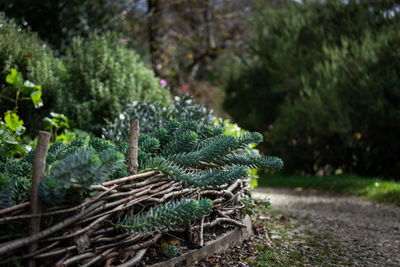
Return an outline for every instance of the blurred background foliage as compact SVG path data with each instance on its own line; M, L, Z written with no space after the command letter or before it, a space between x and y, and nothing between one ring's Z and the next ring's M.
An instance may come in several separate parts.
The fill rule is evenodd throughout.
M253 21L253 34L248 51L251 55L240 70L232 75L226 86L225 108L240 125L248 129L259 129L266 135L265 151L281 156L286 164L285 171L290 172L330 174L336 171L366 175L381 175L396 177L400 169L399 140L395 137L400 135L400 70L398 62L400 34L398 5L391 1L333 1L300 3L276 1L260 7Z
M0 0L0 11L4 12L0 19L0 96L0 109L1 115L13 105L7 98L11 88L4 81L11 68L16 68L26 79L42 86L44 107L36 109L28 105L21 105L18 113L25 123L29 134L33 136L44 126L43 120L51 111L66 114L72 129L77 128L99 135L118 129L119 118L132 115L132 108L142 101L149 101L134 112L154 113L156 122L158 117L169 117L163 111L172 102L170 95L184 96L188 92L198 102L209 105L217 116L229 118L243 128L262 132L266 138L262 152L279 156L285 161L285 172L305 174L355 173L361 175L377 175L399 179L400 121L400 48L399 6L396 1L350 1L204 0L148 0L88 1L46 0L42 1L20 0ZM183 116L191 112L175 112ZM188 104L188 110L198 108Z
M255 0L249 0L245 2L238 0L206 0L202 1L184 0L119 0L115 1L101 0L87 0L83 1L57 0L31 1L19 0L0 0L0 11L4 11L7 16L15 19L21 28L26 28L38 33L40 39L48 43L57 55L64 55L76 36L87 37L95 32L99 34L112 31L122 35L126 46L137 50L159 78L167 78L172 94L181 94L190 93L195 96L198 101L211 104L219 115L224 113L221 107L224 92L220 90L228 73L232 66L235 53L245 46L249 36L247 20L252 15L254 6ZM229 60L232 64L225 64Z

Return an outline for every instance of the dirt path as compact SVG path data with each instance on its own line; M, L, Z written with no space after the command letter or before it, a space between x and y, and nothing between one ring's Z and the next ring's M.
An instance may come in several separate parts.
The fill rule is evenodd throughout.
M345 251L339 256L339 261L336 265L348 265L343 262L350 262L354 266L400 266L400 207L379 204L363 200L353 197L349 197L320 194L311 191L305 192L297 192L294 190L263 188L257 188L252 196L264 199L269 197L272 208L280 210L288 215L305 224L306 229L316 234L325 234L330 237L327 242L334 242L340 246L341 251Z

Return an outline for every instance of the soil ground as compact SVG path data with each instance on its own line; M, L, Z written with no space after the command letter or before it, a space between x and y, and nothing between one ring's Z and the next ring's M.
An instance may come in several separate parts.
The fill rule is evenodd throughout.
M367 201L354 197L349 197L308 190L257 188L253 194L256 199L269 199L271 203L271 208L264 209L259 206L256 213L254 225L255 232L252 239L220 255L212 255L192 266L400 266L400 207Z

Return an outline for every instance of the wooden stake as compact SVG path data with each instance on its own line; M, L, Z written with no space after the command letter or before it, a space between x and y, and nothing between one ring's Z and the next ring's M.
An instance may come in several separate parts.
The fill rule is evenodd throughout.
M200 229L199 240L199 244L201 247L204 246L204 236L203 238L204 232L204 220L205 216L203 216L200 224Z
M137 120L131 120L130 123L130 135L129 154L128 169L128 173L131 175L137 174L138 168L138 147L139 127L139 121Z
M48 145L50 140L50 132L40 131L39 133L37 145L34 160L32 174L31 199L30 204L30 210L32 215L37 215L41 213L41 205L40 200L38 195L38 191L40 182L43 177L46 163L46 158L48 149ZM34 217L30 220L29 231L30 229L30 236L34 236L39 232L40 228L40 216ZM37 241L29 245L28 253L32 253L36 251L38 246ZM33 260L29 260L28 265L30 267L36 266L35 261Z

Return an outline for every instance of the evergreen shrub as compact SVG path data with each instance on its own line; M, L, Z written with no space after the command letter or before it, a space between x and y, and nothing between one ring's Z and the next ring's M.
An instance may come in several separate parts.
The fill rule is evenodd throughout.
M140 60L139 56L120 42L120 38L112 34L101 35L93 34L87 38L75 38L68 50L64 61L67 72L63 93L63 97L59 99L58 106L62 112L68 116L75 123L75 127L99 134L105 122L118 116L125 105L134 101L161 101L164 105L168 103L170 95L168 90L162 87L151 69L147 68Z

